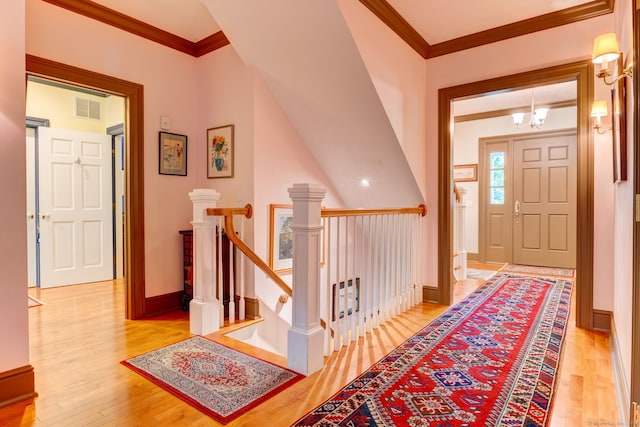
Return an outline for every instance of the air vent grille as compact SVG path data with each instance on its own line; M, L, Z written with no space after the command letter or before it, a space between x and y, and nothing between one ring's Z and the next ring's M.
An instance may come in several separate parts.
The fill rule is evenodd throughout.
M84 98L76 97L75 100L75 116L80 117L87 118L95 120L101 120L101 102Z

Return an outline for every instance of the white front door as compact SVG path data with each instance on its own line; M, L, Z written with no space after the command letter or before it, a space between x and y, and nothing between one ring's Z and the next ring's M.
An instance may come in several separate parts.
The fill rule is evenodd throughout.
M113 237L111 187L112 178L111 163L111 136L43 127L38 127L40 241L40 264L41 288L113 279Z

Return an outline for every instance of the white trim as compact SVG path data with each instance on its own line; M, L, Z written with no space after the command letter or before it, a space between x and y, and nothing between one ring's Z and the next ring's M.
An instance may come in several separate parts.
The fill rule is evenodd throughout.
M621 425L629 425L629 419L628 419L630 404L630 389L627 383L623 363L621 357L621 353L614 318L612 314L611 321L611 331L609 337L613 371L617 392L616 394L617 398L619 415L621 420L622 420Z

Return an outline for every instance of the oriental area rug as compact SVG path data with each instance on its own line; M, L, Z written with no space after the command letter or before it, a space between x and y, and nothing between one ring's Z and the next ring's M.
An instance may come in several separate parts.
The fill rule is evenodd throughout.
M304 377L300 374L235 350L200 336L195 336L185 340L127 360L121 363L220 422L226 424Z
M509 272L513 272L523 274L528 274L550 276L575 277L575 269L569 268L546 267L525 265L513 264L507 264L501 271Z
M547 426L570 305L572 282L564 279L551 279L499 274L406 341L329 399L296 422L293 426L506 426Z

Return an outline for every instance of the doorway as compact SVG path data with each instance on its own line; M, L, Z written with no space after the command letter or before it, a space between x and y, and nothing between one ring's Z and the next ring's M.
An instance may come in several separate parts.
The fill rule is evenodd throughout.
M452 102L457 99L500 91L508 91L514 88L530 88L554 82L575 80L577 87L576 125L578 143L577 152L578 165L577 188L577 210L582 214L577 218L576 255L576 268L579 273L575 284L576 298L576 323L578 327L593 329L593 249L594 227L593 138L591 134L589 109L593 96L593 64L588 60L559 66L446 88L439 90L438 110L439 118L438 132L439 136L438 171L439 178L438 207L438 303L451 305L454 279L451 255L453 251L453 212L454 200L452 165L452 137L450 124L452 116Z
M114 246L123 239L123 235L113 232L112 204L114 167L112 155L112 137L103 133L90 132L86 130L99 130L106 119L106 114L98 114L102 117L86 122L84 117L76 118L70 108L72 99L86 100L89 94L75 91L73 87L50 86L46 81L27 81L27 113L51 117L54 124L64 125L67 129L49 127L49 120L27 119L27 170L28 194L27 198L28 224L29 285L46 288L114 279L113 270L114 262L122 264L122 258L114 258ZM96 112L101 113L104 109L105 101L98 98ZM123 120L123 111L112 110L116 120ZM113 101L123 104L121 99Z
M575 131L541 132L480 139L479 146L479 250L478 257L480 262L507 263L552 267L575 268L576 254L576 148L577 144Z
M34 76L64 83L72 83L77 86L121 96L125 99L125 121L126 125L125 144L126 196L125 231L126 239L124 245L126 271L125 275L126 299L126 317L133 320L143 318L145 314L145 272L144 219L144 175L143 112L143 89L142 85L31 55L26 55L26 70L28 76Z

